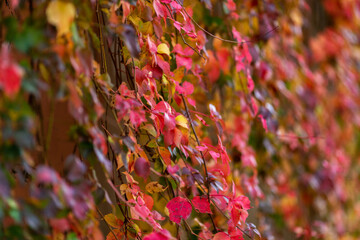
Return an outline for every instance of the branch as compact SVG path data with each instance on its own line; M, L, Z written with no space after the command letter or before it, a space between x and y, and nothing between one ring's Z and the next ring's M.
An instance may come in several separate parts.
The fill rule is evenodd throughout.
M104 221L111 232L114 236L116 240L120 240L117 238L117 236L112 229L104 217L104 216L98 208L96 206L96 209Z
M188 119L194 135L197 142L198 146L200 146L200 142L194 127L192 121L187 104L183 95L182 93L181 96L183 102L185 106L185 110L187 114ZM208 172L206 162L203 153L200 151L201 156L203 161L205 174L205 184L206 184L208 201L210 204L210 184L208 180ZM209 216L211 220L215 231L217 232L217 228L215 224L214 220L211 214L209 214Z

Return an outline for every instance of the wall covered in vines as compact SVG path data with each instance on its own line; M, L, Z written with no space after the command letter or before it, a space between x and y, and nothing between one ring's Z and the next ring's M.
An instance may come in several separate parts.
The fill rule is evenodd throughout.
M6 0L2 0L0 7L0 239L105 239L110 240L133 239L155 240L174 239L358 239L360 235L360 164L360 85L360 0L279 0Z

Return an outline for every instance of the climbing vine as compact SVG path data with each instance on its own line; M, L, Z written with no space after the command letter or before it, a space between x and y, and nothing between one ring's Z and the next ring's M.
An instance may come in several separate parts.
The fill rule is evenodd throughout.
M328 239L340 237L359 237L359 167L356 163L359 155L359 33L360 3L356 0L304 1L210 0L6 0L0 3L0 224L0 239L141 239L148 240L171 239L274 239L279 238ZM319 13L323 21L314 20ZM57 133L67 137L62 141Z

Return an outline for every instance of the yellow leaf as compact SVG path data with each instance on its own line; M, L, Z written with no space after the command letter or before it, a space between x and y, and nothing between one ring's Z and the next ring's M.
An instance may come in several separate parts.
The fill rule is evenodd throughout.
M115 215L111 213L109 214L108 214L104 216L104 220L111 226L115 228L120 228L122 221L115 216Z
M169 56L170 55L170 51L168 47L165 43L160 43L162 44L159 44L157 48L157 52L160 54L165 54Z
M143 129L147 131L148 133L154 137L158 136L157 135L157 134L156 130L152 124L147 124L141 127L141 129Z
M56 27L58 32L58 36L60 36L69 32L70 31L70 27L75 17L76 11L75 7L74 6L71 2L66 2L58 0L55 0L50 2L46 10L46 14L48 22Z
M179 115L175 118L176 124L177 125L186 129L188 129L188 125L187 124L188 122L186 118L182 115Z
M157 182L151 182L146 185L146 189L150 194L151 192L151 194L165 191L166 189L165 187Z
M128 185L126 184L121 184L120 187L121 194L124 195L126 192L128 188Z

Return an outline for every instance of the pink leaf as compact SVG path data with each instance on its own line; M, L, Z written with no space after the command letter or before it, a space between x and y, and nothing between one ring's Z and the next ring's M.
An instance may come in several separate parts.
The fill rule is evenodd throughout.
M217 160L220 156L220 154L213 151L209 151L209 153L214 160Z
M210 208L210 204L206 196L197 196L192 199L192 202L196 210L202 213L212 213Z
M187 57L184 57L180 55L177 55L176 58L176 63L178 68L181 68L179 67L184 66L187 70L191 69L192 65L192 59Z
M176 1L172 1L170 4L173 9L177 12L178 12L182 9L181 5L179 5Z
M170 233L165 229L162 230L158 232L154 232L146 236L145 236L144 240L168 240L173 239Z
M229 235L224 232L219 232L215 234L212 240L230 240L230 239Z
M148 36L147 39L147 41L150 53L154 55L154 53L155 55L157 51L157 47L155 43L150 39L150 36Z
M171 221L175 222L175 223L179 224L181 223L181 219L187 219L190 215L192 211L192 207L190 203L189 203L187 199L180 197L176 197L169 201L166 207L170 210L169 211L170 215L169 216Z
M208 149L208 147L206 146L196 146L196 150L197 149L200 151L204 151Z
M179 31L181 31L181 23L177 21L174 21L174 27Z
M183 48L180 44L176 44L173 50L174 53L184 56L187 56L188 57L193 55L194 53L194 51L189 47L187 47Z
M160 0L154 0L153 2L153 6L156 14L158 15L156 16L165 17L167 16L167 11L166 7L162 5L159 1Z
M195 100L194 100L191 98L187 98L188 103L195 108L196 108L196 104Z
M182 88L183 87L185 91L184 95L189 95L193 93L194 89L194 88L193 84L190 83L186 81L182 84Z
M267 122L265 118L260 114L258 116L260 119L262 123L263 127L267 133L268 130L267 125Z
M203 125L208 126L209 126L203 118L196 114L195 115L200 121Z

